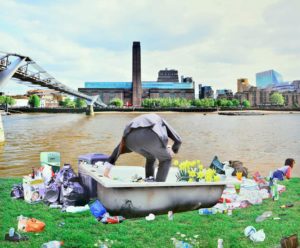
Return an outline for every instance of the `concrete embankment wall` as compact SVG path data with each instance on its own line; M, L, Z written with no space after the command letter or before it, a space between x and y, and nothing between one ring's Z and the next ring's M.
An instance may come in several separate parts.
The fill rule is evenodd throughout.
M250 108L246 109L234 108L198 108L194 107L190 108L136 108L132 107L128 108L97 108L93 108L95 112L113 112L111 111L118 112L162 112L166 111L166 112L170 111L175 112L205 112L226 111L245 111L254 110L275 111L300 111L300 108L279 108L275 107L269 108ZM8 110L12 113L85 113L87 108L30 108L11 108Z

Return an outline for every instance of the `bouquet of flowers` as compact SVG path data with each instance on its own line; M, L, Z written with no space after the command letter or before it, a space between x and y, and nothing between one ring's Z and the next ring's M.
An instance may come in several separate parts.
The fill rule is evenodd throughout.
M198 182L216 182L220 181L220 177L216 172L216 171L210 168L204 168L200 160L196 160L190 161L186 160L181 162L174 160L173 165L177 167L178 167L179 171L176 175L177 179L177 181Z

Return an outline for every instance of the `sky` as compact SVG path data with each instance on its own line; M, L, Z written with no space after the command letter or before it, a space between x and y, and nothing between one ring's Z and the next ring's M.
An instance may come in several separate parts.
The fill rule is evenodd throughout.
M72 88L84 87L84 81L132 81L132 41L141 41L142 69L142 81L157 80L158 71L166 68L178 70L180 76L191 76L196 83L213 86L213 90L227 88L236 91L236 82L238 78L248 78L251 84L255 86L255 73L271 69L281 72L285 81L300 80L300 27L299 22L300 0L294 0L188 0L183 1L163 0L77 0L46 0L42 1L34 0L21 1L13 0L0 0L0 52L18 53L29 56L56 79ZM21 94L30 89L11 79L0 91L10 94Z

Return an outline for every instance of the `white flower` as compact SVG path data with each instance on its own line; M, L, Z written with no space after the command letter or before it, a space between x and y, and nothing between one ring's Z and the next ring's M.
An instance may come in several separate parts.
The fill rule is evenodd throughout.
M181 234L181 237L185 237L186 235L185 234Z

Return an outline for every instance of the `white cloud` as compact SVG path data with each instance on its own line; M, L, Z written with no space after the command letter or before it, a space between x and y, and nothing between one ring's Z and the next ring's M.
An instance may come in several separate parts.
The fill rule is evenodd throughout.
M193 0L176 2L169 0L154 1L148 0L133 1L127 0L95 1L71 1L49 1L26 3L19 1L1 1L0 18L1 26L0 33L1 45L0 50L22 53L31 57L41 66L60 81L74 88L82 87L84 81L131 81L131 47L134 40L141 41L142 57L142 80L156 80L158 70L166 67L178 69L180 74L193 77L197 82L210 84L215 88L231 88L236 91L236 78L247 77L255 84L255 73L272 68L279 71L288 80L299 79L299 66L300 36L297 21L297 14L300 8L298 0L292 0L288 2L268 0L244 1L233 0L229 1L205 1Z

